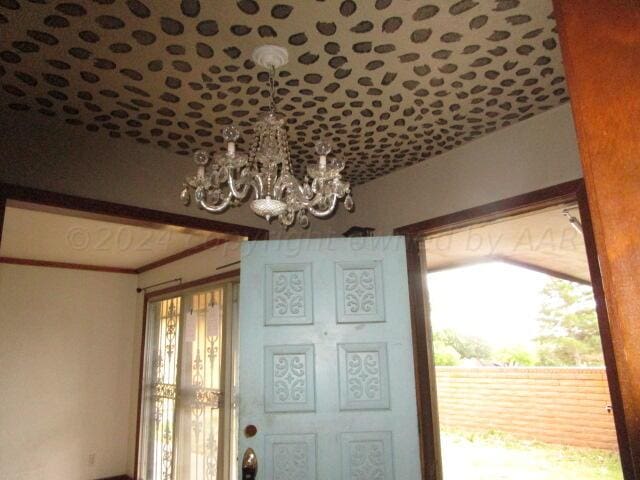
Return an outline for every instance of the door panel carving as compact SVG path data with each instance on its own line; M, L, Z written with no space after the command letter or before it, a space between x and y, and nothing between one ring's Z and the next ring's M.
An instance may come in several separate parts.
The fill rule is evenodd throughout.
M265 445L266 473L265 478L276 480L316 480L316 436L313 434L305 434L303 435L267 435L265 438Z
M336 264L336 277L337 319L338 323L385 322L385 317L382 278L382 267L380 262L341 262Z
M266 270L265 281L267 294L266 299L265 325L271 326L284 325L305 325L313 323L311 264L281 264L279 265L267 265Z
M265 346L265 412L307 412L315 410L314 354L314 345L304 345L300 346Z
M368 432L364 433L342 433L341 445L343 454L343 480L393 480L394 476L393 467L392 436L391 432Z
M340 395L340 410L386 409L390 408L389 399L389 379L386 343L376 343L374 344L342 344L338 345Z

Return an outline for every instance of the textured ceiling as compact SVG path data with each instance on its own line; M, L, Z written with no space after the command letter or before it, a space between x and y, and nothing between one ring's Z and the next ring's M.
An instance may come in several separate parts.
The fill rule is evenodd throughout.
M355 185L420 161L519 120L523 120L568 100L550 0L373 1L305 0L282 2L243 0L155 0L79 0L75 2L44 0L0 0L0 75L2 108L33 109L76 126L117 138L127 137L185 155L200 147L220 147L222 125L237 123L247 142L259 109L265 107L265 74L249 60L254 47L267 42L288 47L291 61L278 75L279 108L288 115L293 161L299 174L313 155L313 143L327 137L347 163L346 175Z

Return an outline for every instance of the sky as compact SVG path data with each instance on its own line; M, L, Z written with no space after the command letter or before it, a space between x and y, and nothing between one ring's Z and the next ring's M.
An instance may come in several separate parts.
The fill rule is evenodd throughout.
M550 277L541 273L501 262L491 262L450 269L427 275L433 332L450 327L462 334L480 337L495 348L500 348L519 345L528 346L537 334L537 317L542 301L541 290Z

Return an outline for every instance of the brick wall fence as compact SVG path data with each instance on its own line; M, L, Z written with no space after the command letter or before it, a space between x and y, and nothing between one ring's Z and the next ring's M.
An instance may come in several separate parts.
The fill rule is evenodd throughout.
M607 410L610 400L606 376L604 368L561 368L437 367L436 372L439 412L441 427L469 431L497 430L510 433L522 438L567 445L615 450L617 446L613 417Z

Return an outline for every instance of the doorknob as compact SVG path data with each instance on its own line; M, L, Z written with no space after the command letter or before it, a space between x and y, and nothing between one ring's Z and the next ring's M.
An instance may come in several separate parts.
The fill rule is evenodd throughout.
M256 479L258 464L256 454L252 448L248 448L245 452L243 456L242 465L242 480L254 480Z

